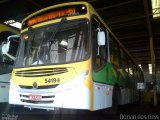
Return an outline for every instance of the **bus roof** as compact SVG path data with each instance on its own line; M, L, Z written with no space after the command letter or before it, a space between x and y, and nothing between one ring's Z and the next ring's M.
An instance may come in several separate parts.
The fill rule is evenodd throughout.
M0 32L6 31L10 31L14 33L17 33L18 35L19 31L18 29L8 25L4 24L1 23L0 26Z

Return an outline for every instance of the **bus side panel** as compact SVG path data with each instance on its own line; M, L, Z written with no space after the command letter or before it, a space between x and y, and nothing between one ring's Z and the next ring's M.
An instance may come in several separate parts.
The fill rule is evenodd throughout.
M110 107L112 107L112 94L113 86L111 85L104 84L98 83L94 83L94 110L102 109Z
M0 102L8 102L9 96L9 88L10 84L8 83L0 83Z
M93 72L94 88L94 110L102 109L105 108L112 107L112 96L113 88L115 83L119 83L118 84L120 88L120 104L126 104L134 102L137 100L138 93L137 92L134 88L133 86L134 86L132 82L134 80L131 80L132 78L126 74L123 70L120 71L116 70L116 69L111 63L107 63L107 64L104 68L97 72Z
M111 63L106 63L106 64L101 70L97 71L93 71L93 78L94 82L99 82L100 83L114 85L117 81L118 76L117 75L116 71L113 67Z
M102 109L112 107L112 99L113 87L117 80L117 74L113 67L111 63L106 63L106 67L105 65L101 70L97 71L93 71L94 88L94 110Z
M9 81L11 76L10 72L9 74L6 74L0 75L0 102L8 102L9 96L9 88L10 84Z

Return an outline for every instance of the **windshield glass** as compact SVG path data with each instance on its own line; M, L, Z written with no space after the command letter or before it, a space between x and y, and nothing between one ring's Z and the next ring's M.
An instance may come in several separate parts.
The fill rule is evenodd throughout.
M62 24L58 23L41 27L37 28L31 28L26 32L21 35L21 40L19 52L17 58L15 65L15 67L21 67L47 64L56 64L72 62L84 60L88 58L89 54L89 50L88 29L88 22L85 18L80 20L69 21L65 20Z

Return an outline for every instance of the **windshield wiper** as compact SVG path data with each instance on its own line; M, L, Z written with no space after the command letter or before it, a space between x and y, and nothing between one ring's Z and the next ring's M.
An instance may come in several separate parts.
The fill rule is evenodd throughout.
M34 34L32 27L30 27L29 26L28 31L29 34L27 35L31 36L29 38L31 39L28 39L27 49L27 53L26 58L28 58L28 60L25 61L27 62L28 61L29 62L29 57L30 53L31 43L33 40L35 36L35 32Z
M57 33L60 31L61 27L66 20L67 20L65 16L64 18L62 18L58 25L57 26L57 27L54 33L53 32L51 36L48 41L49 43L50 41L49 45L48 56L51 48L51 46L55 41L55 39L54 39Z
M50 48L51 50L51 45L54 43L55 39L54 38L59 31L60 31L61 27L64 22L65 20L66 22L66 18L62 18L58 25L57 26L55 30L56 31L52 33L51 36L47 42L51 42L49 44L49 48L47 54L49 55L47 56L50 57L49 54ZM45 39L44 40L45 30L43 30L41 36L42 40L39 47L40 47L37 57L37 64L39 64L40 58L40 53L43 43ZM51 58L49 58L47 58L49 59Z
M65 23L63 22L67 19L66 18L62 18L58 25L57 26L55 32L52 33L50 38L49 38L48 42L50 42L49 46L48 53L47 53L49 57L49 52L51 48L51 46L54 42L55 41L54 38L58 32L59 32L62 25L62 23ZM40 47L37 57L37 64L39 64L40 58L40 53L43 43L45 39L44 40L45 30L42 30L42 32L41 36L42 40L39 47ZM48 59L49 59L49 58L48 57Z
M42 35L41 33L42 40L40 44L38 53L37 54L37 64L39 64L40 58L40 53L44 39L44 36L45 32L46 31L42 30Z

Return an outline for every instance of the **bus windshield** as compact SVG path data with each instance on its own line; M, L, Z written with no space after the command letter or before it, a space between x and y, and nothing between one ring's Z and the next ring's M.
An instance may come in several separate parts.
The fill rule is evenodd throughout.
M87 20L85 19L81 19L79 20L67 21L67 20L62 23L57 23L44 26L36 28L28 28L30 29L22 34L21 35L21 41L19 51L15 65L15 67L22 67L39 65L52 64L59 64L72 62L84 60L88 58L89 56L89 42L88 38L89 34L88 28L89 24Z

